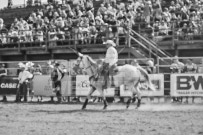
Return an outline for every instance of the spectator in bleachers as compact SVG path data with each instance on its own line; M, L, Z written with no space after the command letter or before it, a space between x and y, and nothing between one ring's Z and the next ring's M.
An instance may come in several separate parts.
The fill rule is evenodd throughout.
M99 11L95 11L92 0L80 0L78 1L74 1L73 6L70 1L69 3L63 2L62 5L59 5L54 2L50 3L42 9L39 9L31 14L27 22L31 27L29 28L35 28L48 27L50 24L56 27L67 27L72 28L72 33L74 33L67 37L73 37L73 39L80 40L81 36L83 36L77 27L78 27L83 17L87 15L89 19L89 26L91 21L95 21L95 25L99 24L97 23L100 17L100 23L105 23L111 27L106 33L111 32L110 36L113 34L112 38L117 36L121 30L118 30L121 28L116 28L116 26L124 27L125 32L128 31L128 28L137 28L136 25L140 25L139 29L143 28L149 24L154 27L156 37L158 32L158 35L163 37L169 34L173 34L172 30L174 27L179 29L179 35L185 37L184 32L180 32L186 27L182 27L181 23L187 22L188 27L194 28L194 34L192 30L189 35L189 40L193 38L196 34L202 34L201 29L202 25L201 22L197 22L201 17L203 10L203 6L198 6L203 3L193 2L193 3L186 1L172 1L171 4L165 6L162 12L162 5L156 0L151 3L150 0L142 1L132 1L128 3L120 3L120 5L115 6L116 1L110 1L102 3L98 10ZM11 28L18 27L18 22L17 18L12 25ZM94 12L96 12L98 16L94 17ZM73 22L67 26L67 22ZM175 25L174 26L171 22L172 20ZM188 24L192 23L193 27ZM97 30L99 33L98 27L96 26ZM98 32L98 39L100 38L99 34ZM159 24L157 26L157 20ZM57 21L62 19L62 21ZM77 40L75 43L77 44ZM146 23L142 24L139 23ZM63 31L63 29L60 30Z
M167 23L163 20L162 20L159 26L159 35L168 35L168 28Z
M192 59L188 59L186 62L185 67L184 71L185 69L185 73L196 73L197 71L197 65L196 64L192 62Z
M145 19L146 24L147 23L150 23L150 19L153 11L151 3L149 0L147 0L144 4L143 11L143 15Z
M170 67L171 73L182 73L185 65L181 62L180 62L178 57L176 55L173 60L173 62Z

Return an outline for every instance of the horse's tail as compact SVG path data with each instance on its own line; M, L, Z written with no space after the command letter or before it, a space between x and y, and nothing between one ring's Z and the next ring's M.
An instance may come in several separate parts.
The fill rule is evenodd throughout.
M146 81L150 90L155 91L155 88L151 81L149 77L149 75L146 70L141 67L138 67L138 69L142 75L144 75L146 79Z

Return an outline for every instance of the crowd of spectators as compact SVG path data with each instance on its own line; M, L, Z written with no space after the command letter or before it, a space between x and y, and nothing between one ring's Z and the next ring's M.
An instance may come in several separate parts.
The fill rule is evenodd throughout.
M82 43L80 44L101 43L108 37L115 40L118 45L119 40L117 36L124 36L128 34L130 27L141 34L145 34L151 38L159 36L163 37L165 36L174 34L178 36L182 39L192 40L194 36L192 35L201 35L203 30L203 25L202 21L203 13L203 0L175 0L170 2L170 4L163 6L159 0L130 0L124 3L113 0L105 0L98 9L94 7L93 0L81 0L73 2L63 0L61 4L54 3L50 3L47 5L43 5L43 8L32 12L28 18L15 18L9 29L5 28L3 19L0 19L0 39L2 43L15 42L29 42L38 41L42 42L48 39L49 41L62 40L74 40L74 44Z

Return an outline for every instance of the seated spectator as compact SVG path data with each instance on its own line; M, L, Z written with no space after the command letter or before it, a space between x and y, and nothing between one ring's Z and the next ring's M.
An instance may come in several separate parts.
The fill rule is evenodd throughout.
M168 27L166 22L162 20L159 27L159 35L168 35Z
M103 3L102 3L97 11L97 15L99 11L100 14L101 12L101 15L105 15L104 14L107 9L104 5Z
M34 37L34 41L41 42L45 41L44 40L44 35L42 30L40 29L36 29L35 32Z
M10 42L13 43L17 43L19 41L18 28L19 27L15 27L9 31L8 35L10 38Z
M143 16L145 17L145 21L146 23L150 23L150 18L152 14L152 9L153 11L151 4L151 2L150 1L146 1L144 4L143 11Z
M32 42L33 40L33 34L31 28L27 23L24 28L25 32L25 41L28 42Z
M18 28L19 26L19 20L16 18L15 18L13 23L11 25L10 29Z
M187 73L196 73L197 71L197 65L196 64L192 62L192 59L188 59L185 65L185 67L184 72Z
M177 56L175 56L173 60L173 62L170 67L171 73L182 73L185 65L181 62L179 60Z
M65 34L63 30L62 32L60 28L57 28L56 35L59 40L64 40L65 38Z
M168 24L171 20L171 14L168 9L169 8L164 8L163 15L163 20L165 20Z
M154 31L153 26L152 28L150 24L147 24L146 29L145 27L145 31L146 33L148 38L151 39L152 39L152 38L154 35Z
M93 44L97 43L96 42L96 37L97 39L98 32L95 26L95 25L92 24L94 23L90 23L89 30L89 42L91 45L93 39Z
M57 39L58 41L57 35L56 37L56 32L48 32L49 40L49 45L50 47L54 47L57 46L56 41Z

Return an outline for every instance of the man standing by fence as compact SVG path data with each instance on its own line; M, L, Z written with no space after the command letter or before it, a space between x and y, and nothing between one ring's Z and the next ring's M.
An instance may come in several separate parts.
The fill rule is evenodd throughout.
M7 69L5 68L5 64L1 64L0 67L0 77L8 76L7 75ZM6 95L3 95L2 103L3 102L7 102L7 98Z
M18 78L19 82L17 91L16 96L16 102L20 102L22 97L23 95L24 97L24 101L27 102L27 87L28 79L29 79L33 78L33 74L31 74L28 70L27 72L27 68L25 64L21 63L19 63L19 68L20 66L21 72L19 74Z
M51 77L53 82L53 86L54 92L55 92L59 103L62 101L61 86L61 80L64 76L65 74L59 66L61 65L57 62L55 62L53 72L52 70Z

